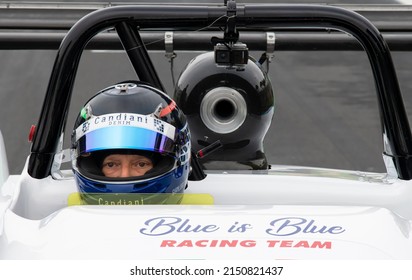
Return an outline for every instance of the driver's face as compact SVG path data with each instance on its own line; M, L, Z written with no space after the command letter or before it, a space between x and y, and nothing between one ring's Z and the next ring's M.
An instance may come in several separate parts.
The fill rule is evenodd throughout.
M153 168L153 164L151 160L146 157L141 155L125 154L113 154L108 156L103 160L102 169L103 174L108 177L127 177L142 176L148 171Z

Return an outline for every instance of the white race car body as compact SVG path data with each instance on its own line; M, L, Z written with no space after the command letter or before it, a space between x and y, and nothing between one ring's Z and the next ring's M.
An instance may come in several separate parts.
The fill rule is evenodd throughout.
M412 208L409 202L412 192L411 183L379 174L308 168L299 168L275 166L272 170L265 172L254 171L241 173L219 172L209 173L204 181L190 182L186 194L210 194L214 199L213 205L153 205L95 205L68 206L68 197L77 190L73 179L56 180L51 177L39 180L31 178L28 174L9 176L2 188L0 203L1 222L0 233L0 255L2 259L246 259L250 258L277 259L412 259L411 223Z

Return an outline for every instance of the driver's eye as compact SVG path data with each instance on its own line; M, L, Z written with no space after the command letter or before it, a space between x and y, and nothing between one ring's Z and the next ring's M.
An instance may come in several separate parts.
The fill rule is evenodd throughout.
M119 165L114 162L106 162L108 163L104 163L103 166L105 167L112 168L117 166Z
M140 162L136 162L134 165L139 168L143 168L148 166L151 165L147 162L143 161L138 161Z

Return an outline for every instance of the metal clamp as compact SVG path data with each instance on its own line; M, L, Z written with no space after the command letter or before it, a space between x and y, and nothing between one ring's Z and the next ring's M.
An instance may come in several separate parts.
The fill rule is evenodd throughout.
M266 49L266 53L267 61L270 62L271 62L275 55L274 56L275 47L275 43L276 39L275 34L274 32L266 32L266 40L267 44Z
M170 32L165 32L165 38L164 36L165 46L165 56L171 60L176 57L176 54L173 49L173 32L172 32L168 31Z

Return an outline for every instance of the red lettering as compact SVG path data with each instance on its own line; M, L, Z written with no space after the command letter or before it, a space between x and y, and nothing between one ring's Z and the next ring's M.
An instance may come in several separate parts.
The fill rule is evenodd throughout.
M311 248L325 248L326 246L326 249L331 249L332 245L332 243L330 241L324 242L323 243L319 241L316 241L312 243Z
M278 240L267 240L268 246L269 248L277 246L275 245L280 241Z
M197 247L207 247L207 244L208 240L198 240L200 241L196 241L195 244Z
M185 240L183 241L176 246L178 247L193 247L193 244L191 240Z
M290 240L282 240L280 246L281 247L292 247L292 242L294 241Z
M195 247L202 248L206 247L213 248L218 247L222 248L229 247L229 248L234 247L255 247L256 245L256 241L254 240L183 240L179 241L175 240L163 240L160 245L160 247Z
M240 242L241 247L255 247L256 245L256 241L254 240L244 240Z
M176 241L174 240L163 240L160 246L161 247L175 247Z
M236 247L238 240L223 240L220 242L220 246L218 247Z
M292 246L296 248L300 247L309 248L309 246L308 241L302 241L298 242L296 245Z
M332 247L332 242L328 241L323 242L319 241L315 241L311 242L304 240L300 240L296 241L292 240L266 240L268 248L272 248L276 247L281 248L306 248L327 249L331 249Z

